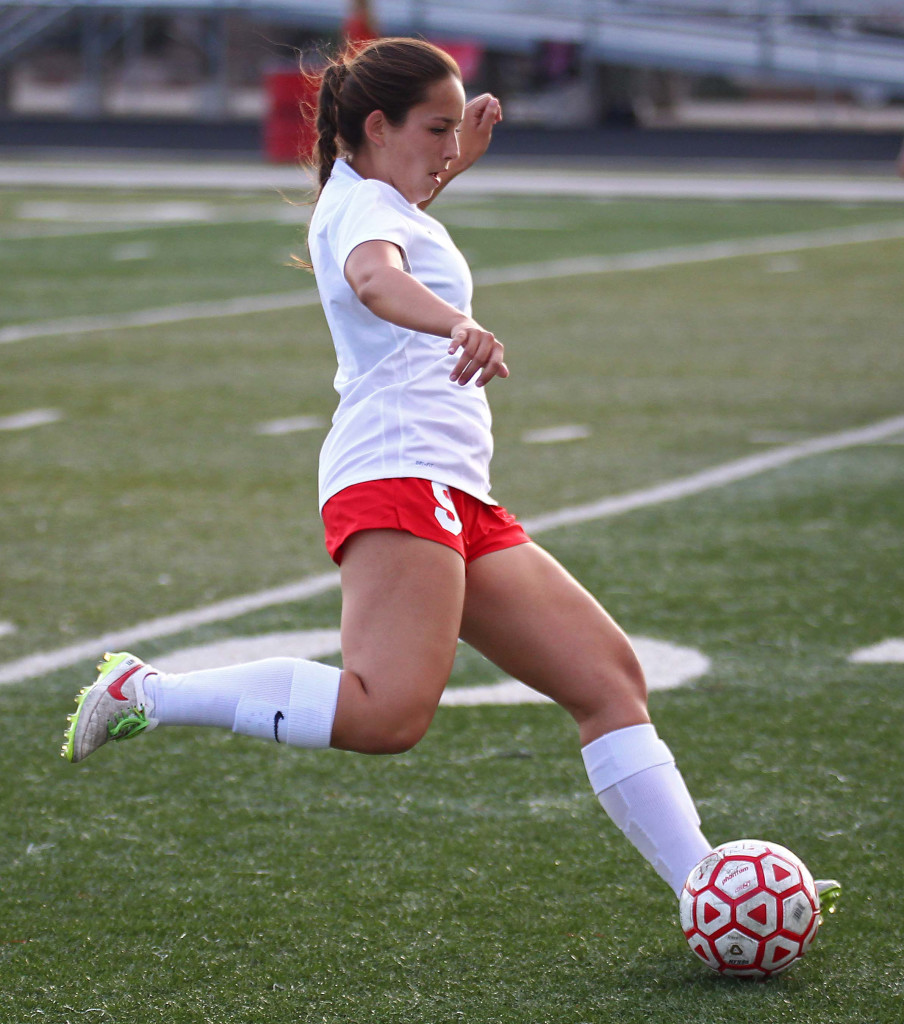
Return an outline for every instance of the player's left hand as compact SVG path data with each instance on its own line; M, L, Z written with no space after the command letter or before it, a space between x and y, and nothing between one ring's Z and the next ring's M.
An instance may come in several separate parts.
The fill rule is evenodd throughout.
M472 319L458 324L451 332L451 343L448 350L449 354L461 353L449 379L463 386L479 373L476 383L478 387L482 387L495 377L505 378L509 376L509 371L504 361L504 346L497 340L492 332L487 331Z
M457 162L461 170L468 168L485 153L490 143L494 126L501 121L503 116L500 101L490 93L483 93L466 104L459 139L460 155Z

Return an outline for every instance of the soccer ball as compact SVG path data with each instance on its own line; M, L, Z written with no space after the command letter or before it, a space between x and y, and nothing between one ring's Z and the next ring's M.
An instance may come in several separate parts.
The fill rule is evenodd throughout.
M812 876L802 861L788 849L774 843L745 839L722 844L700 862L689 875L680 897L680 923L690 947L710 968L725 975L765 978L785 970L806 953L814 938L820 923L820 903Z

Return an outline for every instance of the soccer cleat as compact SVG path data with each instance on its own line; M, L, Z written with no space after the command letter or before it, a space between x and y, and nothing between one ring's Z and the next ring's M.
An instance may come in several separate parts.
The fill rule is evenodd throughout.
M148 699L143 688L144 679L157 673L133 655L124 652L104 654L102 662L97 666L99 674L95 682L82 690L76 698L77 707L74 713L68 717L69 725L64 734L65 740L61 755L72 763L79 762L109 740L123 740L154 728L159 722L152 717L153 705Z
M841 883L835 880L815 880L814 882L819 902L819 906L821 914L831 914L835 913L842 891Z

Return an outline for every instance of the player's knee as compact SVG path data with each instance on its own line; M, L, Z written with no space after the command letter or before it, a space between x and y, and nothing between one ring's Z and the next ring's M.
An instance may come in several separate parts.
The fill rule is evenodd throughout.
M604 686L603 701L614 710L619 710L621 715L638 715L641 719L645 717L647 704L647 686L643 669L632 647L626 643L627 648L613 664L610 669Z
M384 754L403 754L413 749L425 736L431 722L418 719L396 723L386 730L382 737Z
M432 720L432 714L419 710L410 710L406 713L391 716L379 723L378 742L382 754L399 754L407 752L417 745L427 732Z
M343 682L330 744L337 748L372 754L399 754L412 749L426 734L434 716L443 681L438 679L398 678L384 679L377 674L366 674L347 669L343 672Z
M628 651L623 654L616 668L617 685L627 699L641 702L645 707L647 696L647 687L645 675L639 660L633 648L628 645Z
M647 720L647 686L643 669L631 645L626 641L623 648L596 668L592 678L582 690L580 704L571 711L579 726L592 728L596 722L602 732L625 725L638 724Z

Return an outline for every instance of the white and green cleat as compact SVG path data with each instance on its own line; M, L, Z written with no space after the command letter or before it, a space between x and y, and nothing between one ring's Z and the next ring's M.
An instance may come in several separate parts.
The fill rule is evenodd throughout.
M819 901L819 909L822 914L834 914L837 908L837 904L841 896L842 890L841 883L835 880L829 879L817 879L814 883Z
M150 676L158 673L129 653L105 653L97 668L99 673L95 682L82 690L76 698L77 707L74 713L68 717L69 725L64 734L65 741L62 750L62 756L72 763L81 761L109 740L123 740L154 728L159 722L153 718L153 705L146 696L143 683Z

